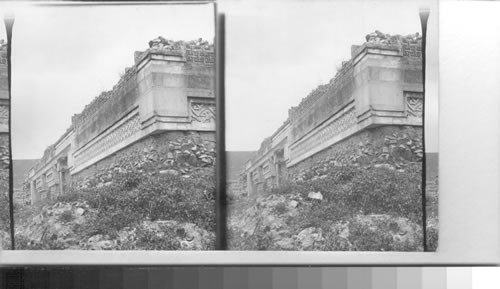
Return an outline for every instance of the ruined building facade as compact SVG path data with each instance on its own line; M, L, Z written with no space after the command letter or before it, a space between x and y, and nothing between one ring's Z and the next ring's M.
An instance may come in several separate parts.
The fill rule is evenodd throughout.
M9 110L10 102L9 92L8 75L8 69L7 44L4 40L0 40L0 169L8 173L9 157ZM4 186L8 187L8 183ZM3 193L8 193L6 192L0 192Z
M393 36L376 31L366 36L366 43L351 46L351 59L344 62L335 76L329 83L318 87L302 100L299 105L290 109L288 117L277 131L263 141L260 148L247 163L240 177L240 182L246 193L253 194L278 186L288 179L297 176L298 172L328 158L335 158L334 161L345 162L362 159L363 154L374 154L381 160L395 150L407 150L411 158L417 159L422 157L421 144L417 144L422 135L423 86L421 39L418 34L405 36Z
M215 100L214 91L215 57L213 45L205 41L176 42L160 37L149 42L149 49L135 53L135 64L127 69L119 81L111 91L103 92L84 108L82 112L73 116L71 125L63 135L52 145L47 148L39 162L31 169L27 180L33 205L43 199L64 194L73 179L91 173L93 169L108 160L126 152L130 148L136 146L149 139L161 137L171 133L181 133L192 132L210 139L215 139ZM147 144L149 150L165 144L161 141L149 142Z

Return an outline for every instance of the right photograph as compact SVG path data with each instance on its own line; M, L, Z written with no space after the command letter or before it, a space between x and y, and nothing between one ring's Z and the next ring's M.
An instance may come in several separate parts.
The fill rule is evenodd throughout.
M438 246L438 120L437 1L422 1L399 3L393 1L313 2L289 1L263 5L228 5L226 24L226 134L227 168L227 248L233 250L352 251L436 251ZM429 14L427 30L422 30L420 14L424 11Z

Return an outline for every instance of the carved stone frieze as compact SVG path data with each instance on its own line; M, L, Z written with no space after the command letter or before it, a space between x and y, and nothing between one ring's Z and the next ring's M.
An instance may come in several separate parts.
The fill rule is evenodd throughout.
M405 92L405 96L407 105L407 112L409 117L412 117L421 118L423 113L423 100L422 95L421 93L413 92Z
M216 117L215 114L215 104L213 103L201 102L191 102L191 114L192 120L198 122L207 123L214 122Z

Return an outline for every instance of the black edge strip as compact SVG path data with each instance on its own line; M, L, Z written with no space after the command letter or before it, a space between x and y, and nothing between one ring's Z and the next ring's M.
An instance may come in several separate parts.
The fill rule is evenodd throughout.
M14 192L13 183L13 171L12 148L11 121L11 98L12 100L11 91L11 82L12 78L11 69L12 61L11 63L12 33L12 29L14 22L14 15L7 15L4 20L7 36L7 51L8 73L8 80L9 102L8 111L9 109L8 120L8 134L9 138L8 142L9 160L9 203L10 225L11 245L11 249L15 251L15 245L14 214L14 203L13 196Z
M225 45L225 37L224 33L225 23L225 19L224 14L216 14L216 45L216 118L216 135L217 139L216 164L216 176L217 174L216 193L216 250L226 250L227 239L226 238L226 164L225 151L225 97L224 93L225 83L225 67L224 63ZM215 7L216 13L217 11L217 7Z
M426 78L426 45L427 27L427 23L429 15L429 11L425 9L421 9L420 13L420 17L422 32L422 64L423 86L423 98L422 123L422 146L423 150L422 171L422 182L421 186L422 194L422 202L423 240L423 248L424 252L428 252L427 235L427 211L426 184L426 175L427 163L426 158L427 154L426 150L425 133L425 107L426 99L425 95L426 89L425 90Z

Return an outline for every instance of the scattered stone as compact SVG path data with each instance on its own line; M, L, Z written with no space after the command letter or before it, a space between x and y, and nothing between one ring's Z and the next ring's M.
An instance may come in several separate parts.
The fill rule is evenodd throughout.
M374 168L384 168L392 170L395 170L396 169L395 166L388 164L382 163L384 164L376 164L375 163Z
M180 174L179 173L177 170L172 169L168 169L166 170L162 170L158 172L161 174L167 174L176 176Z
M276 245L281 249L287 250L291 250L295 248L294 243L294 239L292 238L284 238L276 242Z
M315 244L315 242L320 242L322 239L322 232L321 228L310 227L301 231L297 236L297 240L299 243L301 248L305 250L312 249L312 248Z
M321 192L311 192L308 194L308 198L313 199L319 200L323 200L323 194L322 196Z

